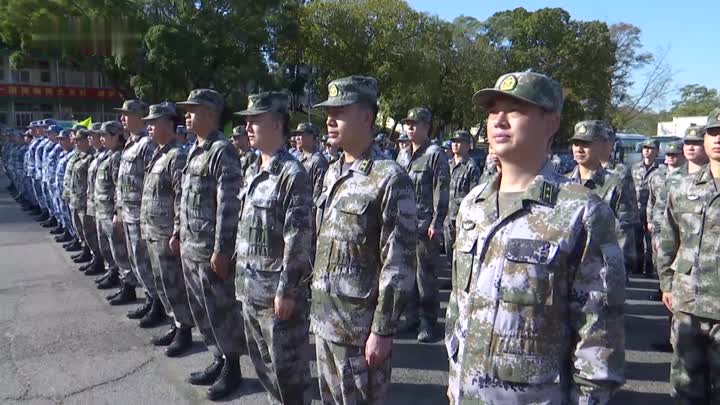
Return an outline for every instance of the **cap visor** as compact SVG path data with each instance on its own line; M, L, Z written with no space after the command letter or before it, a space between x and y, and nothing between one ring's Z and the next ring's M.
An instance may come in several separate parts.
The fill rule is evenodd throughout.
M360 101L354 101L343 99L338 98L336 99L329 99L321 103L314 105L313 108L319 108L338 107L342 107L350 105L355 104Z
M176 116L168 114L156 114L152 115L149 115L145 117L142 118L143 121L149 121L154 120L165 117L172 118L176 117Z
M473 95L473 102L485 108L487 108L493 100L499 97L507 97L530 104L541 108L547 111L546 107L528 99L491 88L490 88L480 90Z
M126 109L120 108L113 108L114 111L125 113L127 114L142 115L142 112L131 111Z
M192 101L185 101L181 102L178 102L174 104L177 106L193 107L200 106L204 106L214 111L219 111L214 104L200 102Z
M250 116L259 115L264 113L268 111L260 111L252 109L248 109L234 113L234 115L246 116Z

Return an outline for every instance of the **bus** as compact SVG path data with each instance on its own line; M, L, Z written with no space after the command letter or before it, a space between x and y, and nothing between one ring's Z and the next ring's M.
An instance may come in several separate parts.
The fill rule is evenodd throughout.
M638 162L642 161L642 144L645 140L650 139L657 141L660 147L658 156L656 160L661 164L664 162L665 150L668 144L674 142L683 140L681 137L673 136L662 136L648 137L638 134L617 134L617 142L613 158L615 160L623 163L629 167Z

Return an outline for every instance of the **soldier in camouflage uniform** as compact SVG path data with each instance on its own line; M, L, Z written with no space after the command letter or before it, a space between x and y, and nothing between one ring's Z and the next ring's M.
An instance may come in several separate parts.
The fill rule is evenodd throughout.
M417 207L417 268L415 296L409 300L406 315L406 324L402 327L403 331L411 331L418 330L417 340L421 342L429 342L434 340L436 335L436 324L439 308L437 271L440 265L438 258L440 251L440 240L448 207L449 195L449 167L444 151L438 146L432 144L428 137L431 129L432 114L427 108L413 108L408 113L408 117L402 120L404 128L411 142L411 146L399 154L397 161L402 162L414 184Z
M47 228L56 227L58 224L56 207L53 200L51 191L49 187L50 175L49 168L53 162L57 163L57 157L62 149L58 144L56 138L62 128L56 125L51 125L45 130L48 142L43 153L44 157L41 172L43 193L47 204L50 218L41 224L43 227Z
M63 247L74 247L79 244L76 239L76 231L72 225L71 216L67 200L68 196L65 191L70 178L67 174L67 168L72 166L72 162L76 153L71 140L72 131L68 130L63 130L58 136L58 141L66 152L59 160L56 170L55 183L56 194L55 196L61 215L61 223L67 232L55 241L67 243Z
M574 130L574 135L570 140L574 157L577 165L573 171L566 176L574 182L580 184L591 190L610 206L615 214L618 226L616 235L620 246L627 246L627 239L632 237L634 226L632 222L627 220L636 213L636 201L634 197L634 188L631 183L625 182L618 176L609 172L603 168L600 159L604 152L608 136L606 125L601 121L583 121L576 124Z
M289 107L289 95L281 92L266 92L250 96L247 109L238 113L246 118L248 136L252 146L261 152L261 157L247 171L243 189L240 194L241 213L236 244L236 296L242 303L248 351L260 381L267 391L269 402L273 404L309 404L311 399L309 361L304 355L309 331L307 284L312 269L310 254L313 249L312 206L312 180L301 164L284 149Z
M135 277L141 284L145 292L145 304L127 314L129 319L140 319L138 325L142 328L148 328L158 325L163 321L166 310L158 295L158 290L162 287L156 285L151 263L148 254L146 241L142 238L140 222L141 204L145 169L149 164L156 146L154 142L147 135L142 118L147 114L147 105L143 102L136 100L126 100L121 108L114 109L121 113L121 121L128 137L122 154L116 190L116 215L112 222L122 224L131 266ZM130 288L129 284L124 284Z
M106 151L98 159L93 198L94 198L98 241L103 256L107 260L110 274L109 278L97 285L100 289L112 288L115 283L112 274L117 274L122 287L107 297L111 305L119 305L127 300L128 296L122 296L123 292L127 291L131 299L135 299L135 287L136 281L131 269L127 251L127 247L121 226L113 224L113 218L116 212L116 189L121 155L124 144L122 123L115 121L109 121L103 123L98 132L101 137L101 141ZM130 287L125 287L126 283Z
M687 163L687 171L689 175L695 174L703 168L708 162L708 157L704 149L704 140L705 128L698 126L691 126L686 131L683 141L683 154Z
M665 221L665 204L667 200L668 190L677 186L677 181L688 176L687 166L683 154L683 144L680 142L674 142L667 145L665 161L666 165L653 172L648 180L648 191L649 195L646 210L646 214L648 225L648 232L650 232L652 240L653 258L654 264L657 257L657 245L662 226Z
M239 205L238 196L241 184L240 161L237 152L218 129L220 116L224 107L223 97L214 90L197 89L190 92L187 102L176 103L186 107L186 123L188 130L196 135L197 141L189 153L183 173L182 192L180 211L180 232L181 258L191 312L205 343L216 360L203 371L192 373L188 381L196 385L212 385L208 390L208 398L217 399L227 396L241 384L239 357L245 350L245 346L241 311L235 299L234 269L231 265L238 222ZM171 245L175 244L177 237L172 237Z
M332 164L325 178L323 191L317 203L317 218L318 240L312 286L311 326L314 333L320 393L323 404L382 404L391 379L392 339L398 330L399 319L413 290L416 269L415 234L417 224L413 185L403 168L383 155L373 143L372 130L377 110L377 80L370 77L352 76L330 82L328 100L316 106L325 109L331 145L345 149L343 156Z
M143 239L147 242L148 252L159 297L172 320L171 329L160 337L153 338L152 343L158 346L168 346L164 354L170 357L175 357L187 351L192 345L191 329L193 324L180 259L179 241L180 223L180 205L182 178L182 171L186 163L187 151L176 138L173 121L177 116L174 103L166 102L150 106L149 115L143 118L148 127L149 135L158 146L154 151L145 176L140 218ZM170 240L174 237L175 244L171 247Z
M624 164L617 162L612 159L613 153L617 139L615 132L611 127L607 127L607 132L608 138L604 143L605 147L605 151L600 157L601 164L605 170L621 178L623 183L622 189L627 191L628 198L633 201L637 201L637 196L631 170L628 169ZM626 274L630 273L633 269L638 268L637 257L636 230L625 235L625 239L621 242L626 268ZM640 218L636 205L632 210L627 212L625 217L618 218L621 228L631 227L634 229L639 226Z
M397 141L398 147L398 152L396 160L399 165L405 169L408 162L404 160L400 161L401 155L405 159L409 158L411 154L405 154L402 152L410 147L410 140L406 133L402 132L398 137Z
M322 192L324 178L329 166L328 162L318 147L318 138L320 133L319 129L313 123L300 123L296 129L291 133L296 134L299 141L298 146L301 152L299 159L300 162L310 176L312 184L312 198L315 202Z
M659 149L659 143L652 139L647 139L642 145L643 160L633 165L631 170L638 200L638 206L640 221L640 227L636 233L636 248L639 253L638 260L639 261L637 270L645 275L649 275L653 273L652 254L652 244L650 232L647 231L647 223L646 209L649 196L648 185L648 179L652 173L662 167L656 161Z
M105 272L105 264L106 258L103 257L98 237L94 198L94 190L98 164L102 154L106 151L102 144L100 133L98 132L101 128L102 123L92 123L89 133L89 141L93 151L92 159L88 167L86 192L87 196L86 209L86 216L87 226L92 227L86 233L95 235L95 239L89 242L92 252L92 260L80 269L87 275L99 275ZM97 280L98 283L104 279L104 276Z
M97 235L96 224L87 217L87 204L88 196L87 192L88 176L88 170L91 163L94 158L94 152L90 145L89 141L90 131L86 130L80 130L75 132L71 138L77 150L75 158L72 163L72 166L68 166L66 178L69 178L66 190L69 196L68 202L74 227L78 234L79 238L87 251L99 251L99 247L97 244Z
M449 204L448 213L445 222L445 233L444 231L446 254L452 258L452 251L455 240L456 230L456 220L457 214L460 204L467 193L473 188L479 184L482 171L468 153L473 143L472 135L467 130L456 131L451 141L451 148L453 156L449 163L450 176L449 197Z
M240 157L241 163L241 172L244 177L246 171L258 158L258 156L253 149L251 149L248 139L247 132L244 126L238 126L233 128L232 139L233 146L235 147Z
M35 191L35 157L36 151L43 139L37 132L37 122L31 122L28 129L33 138L26 152L25 169L26 185L30 199L31 207L30 213L33 215L40 215L42 212Z
M35 129L40 139L40 140L35 150L35 160L33 175L33 184L34 190L38 204L42 212L36 220L43 222L49 220L50 216L47 194L45 193L46 189L43 186L43 170L46 148L51 147L53 143L47 138L46 131L47 126L45 122L47 120L42 120L37 124Z
M662 227L657 261L663 295L663 302L673 313L671 339L674 349L670 375L671 393L677 404L714 404L720 402L720 315L718 307L720 299L720 284L718 280L718 259L720 252L717 236L720 225L720 144L720 109L715 109L710 114L705 128L704 147L710 161L708 165L693 175L688 176L679 182L677 187L669 189L666 211L667 223Z
M556 173L545 152L559 126L563 99L561 84L543 75L529 71L502 75L494 87L475 93L474 101L489 111L487 126L489 143L494 147L503 168L502 176L495 176L472 190L462 202L457 219L458 230L453 261L453 286L448 306L445 343L450 361L449 396L452 404L471 403L496 404L607 404L614 392L623 384L624 350L623 307L625 296L625 276L622 253L615 237L615 221L611 208L592 191Z

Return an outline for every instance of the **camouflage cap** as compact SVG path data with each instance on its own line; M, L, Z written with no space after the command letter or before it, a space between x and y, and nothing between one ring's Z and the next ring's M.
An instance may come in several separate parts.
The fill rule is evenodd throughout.
M606 124L602 121L596 120L580 121L575 125L573 137L570 138L571 142L573 140L589 142L598 141L608 141L608 132Z
M452 138L451 139L452 142L462 142L470 144L472 144L473 141L472 136L469 131L465 130L459 130L455 131Z
M89 130L83 129L74 132L71 137L71 139L88 139L92 132Z
M95 132L99 131L102 125L102 122L95 122L91 124L90 130L94 132Z
M245 126L237 126L233 128L232 136L234 137L238 137L247 136L247 131Z
M83 125L79 124L76 124L72 126L71 130L73 131L84 130L88 128Z
M408 133L402 132L399 136L397 140L399 141L397 142L409 142L410 140L407 134Z
M272 92L264 92L257 94L250 95L248 98L248 104L245 110L235 113L236 115L249 116L257 115L265 113L279 113L284 114L288 113L290 98L288 94L284 92L270 91Z
M691 125L691 126L687 128L685 132L684 141L703 141L705 133L705 128L700 126L695 125Z
M452 141L448 140L449 141L445 141L442 143L442 147L444 150L448 150L451 149L452 143Z
M655 148L659 148L659 143L658 141L651 138L647 138L641 145L642 147Z
M176 134L182 134L186 135L187 134L187 130L185 126L183 125L177 125L175 130Z
M720 108L716 108L708 115L707 124L706 122L705 129L706 131L710 129L719 128L720 128Z
M432 114L430 110L422 107L417 107L419 108L414 108L408 111L407 117L401 120L403 124L409 121L412 122L424 122L430 124L432 120Z
M53 125L49 127L48 126L47 132L55 133L59 134L63 129L63 128L57 125Z
M72 131L70 130L62 130L58 135L57 139L70 139L72 135Z
M176 109L175 108L175 104L171 102L161 102L163 103L151 105L149 108L149 114L141 119L145 121L149 121L158 119L164 117L173 118L177 117Z
M683 154L683 143L681 142L672 142L668 144L667 145L665 149L665 154L668 155L678 155Z
M37 126L37 121L31 121L29 125L26 127L30 129L31 128L36 128Z
M217 112L222 112L224 105L224 99L222 95L216 91L211 89L195 89L190 92L186 101L178 102L175 104L178 106L198 106L203 105Z
M291 131L293 133L297 134L308 133L312 135L317 138L319 136L320 132L319 128L317 126L310 122L305 122L298 124L298 125L296 129Z
M102 134L108 134L113 136L117 136L123 134L123 127L121 123L117 121L107 121L102 124L101 128L98 132Z
M133 100L125 100L121 108L114 108L114 110L122 113L135 115L144 116L147 112L148 107L146 103L139 100Z
M490 106L491 102L498 96L505 96L538 106L547 111L554 112L562 112L564 100L562 88L559 82L545 75L529 71L504 74L498 79L494 87L483 89L475 93L473 97L474 102L486 108Z
M314 105L313 108L341 107L363 102L374 106L377 104L378 92L378 83L376 79L372 77L360 76L350 76L331 81L328 86L328 99L321 103Z

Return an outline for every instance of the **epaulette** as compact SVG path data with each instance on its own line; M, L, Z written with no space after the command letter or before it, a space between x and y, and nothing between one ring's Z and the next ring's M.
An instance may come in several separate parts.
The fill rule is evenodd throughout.
M274 159L272 163L269 168L269 172L274 175L279 175L281 170L281 163L282 165L281 159Z
M541 192L541 196L540 197L541 201L547 205L552 206L556 204L559 189L557 185L553 183L547 181L543 181Z
M358 168L358 170L362 172L367 175L368 175L372 166L372 160L368 158L365 158L360 164Z

